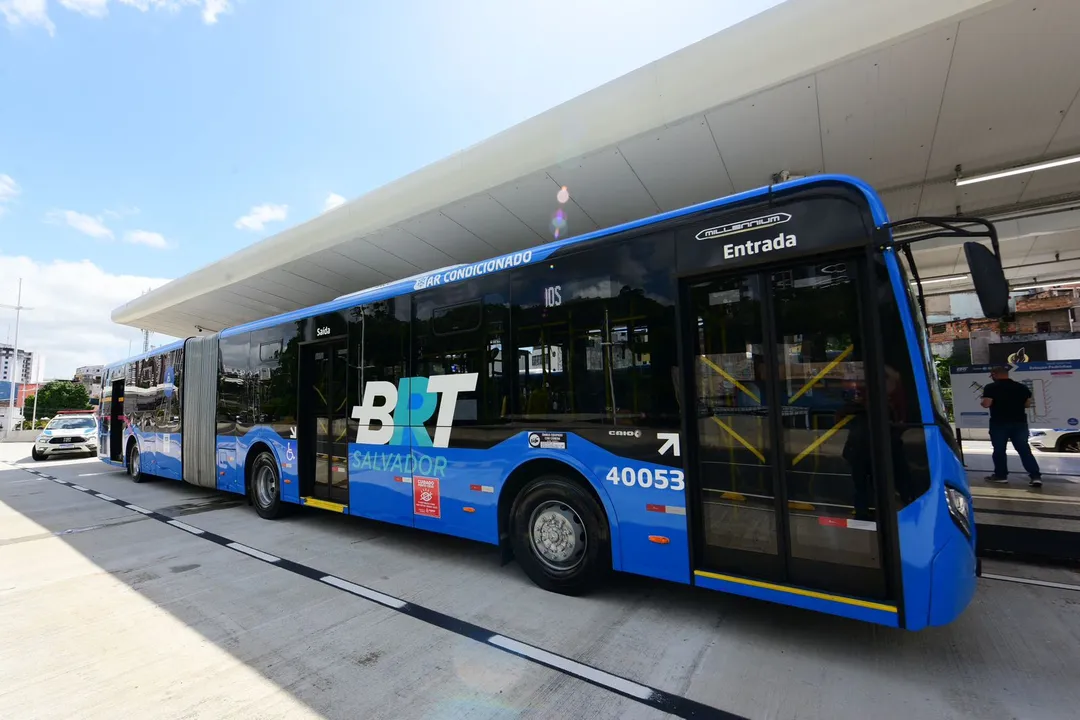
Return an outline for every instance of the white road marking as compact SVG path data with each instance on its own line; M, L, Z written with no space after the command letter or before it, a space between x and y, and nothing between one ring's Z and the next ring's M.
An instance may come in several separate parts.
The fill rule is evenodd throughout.
M405 602L401 600L333 576L325 576L320 579L322 582L391 608L400 610L406 606Z
M201 535L205 532L200 529L177 520L172 520L168 520L167 523L173 526L186 531L192 534Z
M111 502L116 500L116 498L110 496L102 493L94 493L96 497Z
M133 504L127 504L126 507L131 510L147 515L152 514L152 511Z
M653 690L637 683L547 651L500 635L493 635L488 642L492 644L531 659L627 695L644 700L652 700Z
M89 492L89 489L85 487L75 484L71 484L70 486L74 489L84 492Z
M280 558L242 544L234 542L231 542L226 545L230 548L267 562L274 563L280 561Z
M1036 586L1076 591L1080 591L1080 585L1077 585L1017 577L983 573L981 577L987 579L1025 584Z

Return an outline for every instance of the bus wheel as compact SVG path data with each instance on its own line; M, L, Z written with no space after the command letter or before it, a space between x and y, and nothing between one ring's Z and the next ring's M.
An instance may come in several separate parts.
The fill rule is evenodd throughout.
M128 473L134 482L141 483L145 481L146 477L141 470L141 456L137 445L133 445L130 451L128 461Z
M537 478L524 487L516 501L512 516L513 520L512 542L516 558L532 581L545 590L570 595L582 594L592 588L611 568L606 528L602 512L593 498L577 484L557 475L546 475Z
M277 461L269 451L262 451L253 461L248 482L252 503L259 516L265 519L275 519L283 515L284 509L280 496L280 478Z

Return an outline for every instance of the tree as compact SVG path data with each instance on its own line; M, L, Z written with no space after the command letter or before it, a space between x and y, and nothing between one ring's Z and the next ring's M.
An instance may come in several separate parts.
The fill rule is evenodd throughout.
M953 419L951 376L951 369L961 364L955 356L945 357L933 355L934 369L946 406L948 418L951 422Z
M46 417L54 415L58 410L73 410L90 409L90 399L88 391L82 384L63 380L58 380L47 383L39 388L37 396L37 404L36 408L38 417ZM34 407L35 396L31 395L26 398L24 406L24 415L29 415Z

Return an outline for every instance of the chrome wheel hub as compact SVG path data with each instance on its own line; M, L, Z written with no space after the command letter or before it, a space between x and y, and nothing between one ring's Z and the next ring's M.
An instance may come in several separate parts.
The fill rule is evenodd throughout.
M256 478L255 486L258 503L261 507L266 508L270 506L274 501L277 491L277 478L272 468L264 466L260 468Z
M564 503L550 501L542 504L533 511L530 523L530 540L534 551L541 562L555 570L568 570L577 566L583 559L587 545L587 536L584 525L575 511Z

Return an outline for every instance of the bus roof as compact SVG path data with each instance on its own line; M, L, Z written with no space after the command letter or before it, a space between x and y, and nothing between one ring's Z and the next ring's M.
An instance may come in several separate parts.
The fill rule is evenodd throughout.
M528 249L495 257L475 263L453 265L390 282L341 296L330 301L224 329L219 333L223 338L235 335L403 295L428 287L436 277L440 286L491 273L542 262L561 249L644 228L698 213L755 202L771 194L784 193L817 185L846 185L859 192L865 197L875 225L879 227L889 222L883 203L870 185L853 176L824 174L759 188L674 210ZM157 355L181 347L184 341L178 341L114 364L109 367Z
M564 248L612 236L702 212L756 201L768 195L823 184L841 184L850 186L862 193L867 200L875 225L880 227L888 222L887 213L875 190L868 184L857 178L845 175L817 175L774 185L766 186L618 225L474 263L453 265L390 282L342 296L328 302L224 329L220 334L224 337L269 327L279 324L403 295L424 288L431 277L443 278L457 270L495 265L494 269L475 272L467 277L453 277L438 283L443 285L502 270L525 266L546 260L555 252Z

